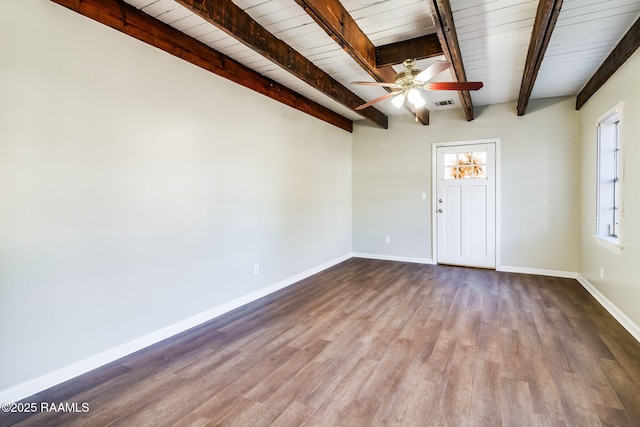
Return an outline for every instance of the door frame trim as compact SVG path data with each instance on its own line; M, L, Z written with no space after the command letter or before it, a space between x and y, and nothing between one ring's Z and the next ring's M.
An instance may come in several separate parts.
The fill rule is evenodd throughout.
M430 211L431 229L431 250L433 263L438 265L437 224L436 220L437 198L437 149L442 147L461 146L467 146L492 143L495 144L495 219L495 269L499 272L501 265L501 166L501 138L486 138L488 139L467 140L432 143L431 160L431 207Z

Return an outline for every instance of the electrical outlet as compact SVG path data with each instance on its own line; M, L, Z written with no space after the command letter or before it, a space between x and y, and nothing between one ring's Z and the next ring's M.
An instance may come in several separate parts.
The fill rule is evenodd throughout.
M421 198L422 200L426 200L426 192L422 192L421 194Z
M389 236L385 236L385 243L388 243L386 244L390 243L390 238Z
M600 267L600 279L604 279L604 268L602 267Z
M254 274L258 274L259 272L259 264L254 264Z

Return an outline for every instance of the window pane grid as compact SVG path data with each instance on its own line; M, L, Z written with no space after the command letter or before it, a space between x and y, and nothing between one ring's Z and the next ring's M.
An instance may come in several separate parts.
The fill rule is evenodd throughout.
M485 150L480 152L450 153L445 154L444 164L445 170L445 179L487 179L486 171L487 153Z
M614 122L613 141L613 154L614 158L613 163L614 169L613 192L613 214L611 236L618 237L619 215L619 210L618 206L619 202L619 153L619 121Z
M597 193L596 235L607 245L611 245L616 248L621 248L621 242L622 194L622 160L623 156L620 138L621 118L621 104L600 120L597 127L598 136Z

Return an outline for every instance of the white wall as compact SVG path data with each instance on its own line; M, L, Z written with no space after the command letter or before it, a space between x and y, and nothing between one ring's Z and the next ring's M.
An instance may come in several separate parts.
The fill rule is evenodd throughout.
M640 333L640 277L638 271L638 263L640 259L640 81L640 51L636 51L609 80L580 110L581 151L580 262L579 271L582 276L635 324L636 332ZM598 119L622 100L624 103L623 121L621 132L621 140L624 147L624 199L623 203L624 229L622 253L618 255L597 244L593 236L595 231L596 187L596 159L597 143L596 124ZM600 268L604 268L604 279L600 279Z
M218 77L45 0L0 1L0 199L0 391L60 369L351 253L351 134ZM253 263L260 263L260 274L253 275Z
M393 118L387 131L360 124L355 125L353 141L353 252L428 260L433 258L431 251L431 143L501 137L501 212L501 266L515 268L576 272L578 264L578 194L579 184L578 119L573 97L530 101L527 114L521 118L515 114L515 103L476 108L476 119L468 123L459 109L432 113L431 124L427 127L418 125L405 116ZM420 200L420 192L427 192L427 200ZM384 236L390 236L391 242L384 244Z

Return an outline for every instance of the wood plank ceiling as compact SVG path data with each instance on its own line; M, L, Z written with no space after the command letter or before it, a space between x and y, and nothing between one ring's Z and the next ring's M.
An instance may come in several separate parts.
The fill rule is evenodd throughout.
M599 68L609 68L599 73L612 72L609 64L632 53L638 46L637 25L633 26L640 15L640 0L287 0L125 0L51 0L222 76L347 130L351 130L351 122L365 119L380 127L387 128L387 116L415 113L417 122L429 124L429 111L459 108L468 121L474 118L474 106L518 101L518 114L525 114L528 99L577 95ZM352 81L388 81L403 68L400 62L407 57L418 57L416 68L424 69L435 60L449 60L454 64L450 71L440 74L432 81L483 81L484 88L476 92L431 91L424 93L427 109L416 111L394 108L388 99L357 113L356 106L387 93L381 87L351 85ZM622 52L603 62L629 30Z

